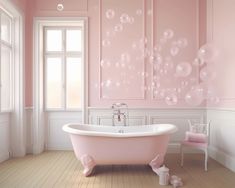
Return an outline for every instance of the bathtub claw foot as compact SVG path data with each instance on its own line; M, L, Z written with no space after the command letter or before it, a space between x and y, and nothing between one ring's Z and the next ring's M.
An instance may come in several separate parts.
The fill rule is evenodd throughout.
M84 155L80 158L82 164L84 168L83 173L86 177L90 175L92 173L93 169L96 165L96 164L93 158L89 155L86 154Z
M149 164L154 172L157 174L158 174L158 168L163 164L164 160L164 155L160 154L158 154Z

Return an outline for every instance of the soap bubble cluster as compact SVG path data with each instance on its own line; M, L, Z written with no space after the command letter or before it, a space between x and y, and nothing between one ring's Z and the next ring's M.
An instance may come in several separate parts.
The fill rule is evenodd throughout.
M157 44L151 44L148 37L142 37L137 40L132 41L128 50L120 53L120 54L114 62L105 58L100 61L100 67L107 70L111 67L116 69L120 76L120 79L112 80L110 78L103 81L100 85L108 91L113 88L120 89L127 91L127 89L132 83L136 83L136 79L141 80L146 83L151 82L142 88L141 86L141 90L150 92L151 90L154 99L159 99L164 100L167 105L172 106L176 105L183 100L187 104L191 106L199 106L206 102L210 104L218 104L220 100L215 91L208 88L208 85L216 79L216 71L210 66L214 61L217 56L217 52L212 44L206 44L201 47L195 55L195 58L191 60L187 59L182 59L182 55L186 47L191 45L187 38L183 37L177 38L173 29L167 28L160 37ZM113 38L125 32L128 25L135 24L135 17L143 16L144 12L141 8L135 11L135 15L128 14L124 12L119 14L112 9L107 9L105 13L106 19L110 21L116 21L110 29L106 31L105 36L102 40L102 47L106 48L111 47ZM141 62L150 63L152 70L152 74L146 71L142 72L137 72L138 68L136 68L135 63L136 61ZM152 10L148 10L145 14L150 15L153 14ZM108 97L107 93L104 97Z

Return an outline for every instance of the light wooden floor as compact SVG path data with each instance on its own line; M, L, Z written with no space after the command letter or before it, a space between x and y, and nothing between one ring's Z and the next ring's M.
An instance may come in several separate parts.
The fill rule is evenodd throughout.
M44 188L51 187L66 187L71 188L75 187L84 188L149 188L172 187L170 186L160 186L158 183L158 176L152 172L149 166L145 165L139 166L97 166L93 176L87 178L82 175L83 168L72 152L66 152L60 151L56 152L46 152L38 156L29 155L23 158L13 159L7 161L0 164L0 188L29 188L40 187ZM209 161L209 168L208 172L204 172L203 167L203 155L195 154L185 155L185 165L182 169L179 165L179 156L175 154L169 154L166 158L166 166L170 168L171 175L175 174L183 179L184 185L185 188L235 188L235 173L232 172L211 159Z

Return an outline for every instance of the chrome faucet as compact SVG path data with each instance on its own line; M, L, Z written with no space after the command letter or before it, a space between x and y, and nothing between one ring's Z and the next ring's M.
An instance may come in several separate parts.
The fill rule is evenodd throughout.
M121 122L122 118L123 118L124 127L125 126L127 125L127 121L126 121L128 118L128 108L127 104L123 103L114 103L112 106L113 111L112 120L112 125L115 126L115 117L117 117L118 122Z

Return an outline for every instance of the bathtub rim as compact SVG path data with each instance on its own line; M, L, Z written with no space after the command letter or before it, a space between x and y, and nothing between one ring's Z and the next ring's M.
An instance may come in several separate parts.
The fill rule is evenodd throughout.
M64 125L63 124L62 130L70 134L80 135L84 136L88 136L107 137L116 137L120 138L135 137L141 137L154 136L167 135L175 133L178 129L175 125L171 124L154 124L148 125L130 126L115 126L112 128L117 129L119 129L131 127L135 128L140 126L143 127L148 127L161 126L159 125L166 126L171 126L167 129L149 132L135 132L127 133L109 132L96 132L94 131L82 130L69 127L73 125L80 126L91 126L94 128L99 128L102 126L102 128L108 127L106 128L109 128L113 126L102 125L87 124L69 123Z

